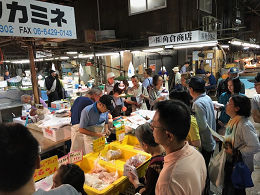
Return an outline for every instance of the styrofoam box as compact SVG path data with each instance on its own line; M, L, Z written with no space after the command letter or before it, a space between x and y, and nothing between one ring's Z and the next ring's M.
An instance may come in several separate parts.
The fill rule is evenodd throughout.
M55 142L65 139L70 138L71 135L70 126L66 126L61 128L56 128L46 127L42 128L44 137L45 137Z

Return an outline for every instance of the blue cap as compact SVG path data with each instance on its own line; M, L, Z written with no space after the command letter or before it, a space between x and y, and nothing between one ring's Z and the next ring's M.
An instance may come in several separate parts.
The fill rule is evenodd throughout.
M238 73L239 73L239 69L237 67L234 67L230 68L229 72L233 74Z

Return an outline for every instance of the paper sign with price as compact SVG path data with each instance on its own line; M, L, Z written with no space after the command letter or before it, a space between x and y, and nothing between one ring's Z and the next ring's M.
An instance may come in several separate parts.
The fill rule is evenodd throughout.
M40 164L40 168L35 170L34 177L34 181L37 181L50 175L54 173L58 168L58 157L57 155L52 157L51 157L47 159L41 161Z
M59 166L68 164L69 162L69 155L66 155L58 159Z
M82 161L83 157L83 153L82 150L80 151L74 151L69 153L69 159L70 163L75 163L81 161Z
M94 152L98 152L102 150L105 146L105 137L101 137L93 141L93 150Z
M122 141L124 139L125 135L125 127L123 124L122 126L115 129L116 133L116 138L118 141Z

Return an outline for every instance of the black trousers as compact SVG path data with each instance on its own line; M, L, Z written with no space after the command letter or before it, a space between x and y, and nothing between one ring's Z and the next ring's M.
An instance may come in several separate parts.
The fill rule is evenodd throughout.
M202 149L201 153L204 158L207 170L207 175L205 187L204 192L204 193L202 194L207 195L210 193L210 180L208 174L209 176L208 171L208 167L211 157L213 156L214 150L209 152L210 151L207 151L203 149Z
M51 107L51 102L58 100L59 100L59 99L57 91L55 91L53 92L48 95L48 107Z

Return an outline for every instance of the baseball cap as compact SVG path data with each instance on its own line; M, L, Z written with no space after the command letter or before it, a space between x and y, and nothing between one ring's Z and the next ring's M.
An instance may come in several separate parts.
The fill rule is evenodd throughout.
M239 69L235 67L233 67L229 69L229 73L234 74L239 73Z
M256 77L252 80L248 80L249 82L256 83L260 82L260 72L258 72Z
M55 72L56 74L56 71L52 70L50 70L50 74Z
M100 97L99 102L104 103L102 104L106 105L107 109L111 112L113 111L115 106L114 105L113 98L109 95L104 95Z
M115 74L113 72L109 72L107 75L107 79L114 77L115 77Z
M190 88L192 88L194 90L205 90L205 82L201 77L197 77L195 76L196 77L192 77L190 80L188 84Z

